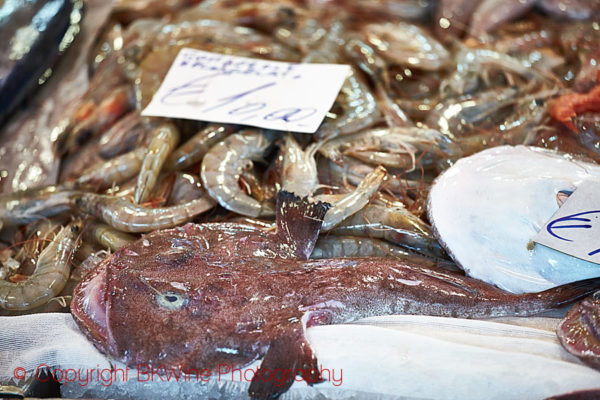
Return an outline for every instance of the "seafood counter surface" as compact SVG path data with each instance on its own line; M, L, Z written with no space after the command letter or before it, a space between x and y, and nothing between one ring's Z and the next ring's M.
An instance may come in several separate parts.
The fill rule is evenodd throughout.
M422 316L391 316L371 318L351 324L322 326L308 329L308 338L318 355L322 370L329 382L310 386L299 380L280 398L291 399L330 398L335 399L431 399L435 398L452 399L540 399L559 393L595 388L600 373L583 365L561 348L554 331L559 318L527 318L528 326L518 326L524 322L510 318L495 322ZM63 383L62 395L68 398L129 398L160 399L168 398L191 399L195 398L246 399L249 382L260 363L255 362L234 372L228 366L210 375L206 374L197 379L193 372L186 380L176 368L168 378L159 379L146 364L132 367L108 361L84 338L69 314L45 314L37 317L24 316L9 325L10 329L0 332L0 364L4 375L19 367L35 369L41 364L55 365L56 374ZM0 317L3 327L7 317ZM65 372L70 368L80 373ZM13 352L7 350L9 344Z
M6 1L0 5L0 43L10 54L0 58L0 270L0 386L2 393L26 394L41 364L49 368L66 397L193 398L199 395L220 398L544 398L584 389L582 396L600 394L600 255L596 200L600 184L600 1L396 0L280 0L269 2L230 0L117 0L113 5L93 0ZM292 132L302 108L282 108L301 95L291 90L279 99L257 76L268 73L272 60L289 72L299 63L346 65L337 97L313 135L248 126L267 103L282 106L264 117L271 128L285 122ZM148 111L169 79L181 85L167 93L187 110L214 109L206 93L220 93L220 85L248 66L248 88L232 96L225 88L217 104L235 107L227 114L239 124L150 116ZM575 209L555 226L554 239L573 244L554 249L538 238L555 214ZM207 64L202 68L175 69L180 54L202 54L193 62ZM187 377L204 370L202 382L172 381L173 368ZM157 380L140 380L140 364L155 372ZM322 106L326 85L309 88ZM115 370L136 371L135 375L112 380ZM224 365L241 377L222 379ZM112 377L108 384L98 371L106 369Z

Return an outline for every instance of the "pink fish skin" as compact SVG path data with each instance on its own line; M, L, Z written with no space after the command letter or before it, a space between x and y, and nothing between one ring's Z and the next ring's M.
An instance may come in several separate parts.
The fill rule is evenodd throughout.
M557 328L557 335L562 344L565 349L592 367L600 370L600 290L573 307L566 315Z
M316 358L304 335L306 327L319 324L343 323L370 316L393 314L421 314L461 317L491 317L505 315L531 315L582 298L600 286L600 278L570 284L539 293L515 295L470 278L444 270L403 263L392 259L376 258L307 260L305 256L316 238L325 207L302 204L302 200L289 198L279 203L278 228L275 232L253 232L248 225L187 225L181 228L154 232L119 250L100 264L96 270L84 278L75 290L71 307L74 318L85 335L104 353L131 366L143 364L217 370L220 363L240 367L262 357L261 371L312 371L302 376L311 384L320 381ZM289 373L282 386L280 378L256 380L250 386L249 395L254 398L275 398L291 386L295 376ZM243 234L235 233L235 229L245 230ZM306 210L307 214L288 210ZM302 244L295 246L293 238Z

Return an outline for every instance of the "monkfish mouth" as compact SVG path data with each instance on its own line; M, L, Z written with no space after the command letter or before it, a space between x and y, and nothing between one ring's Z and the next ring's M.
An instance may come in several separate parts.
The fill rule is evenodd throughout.
M94 345L104 352L108 351L111 344L107 318L106 286L107 262L101 262L96 269L84 277L74 290L73 299L71 303L71 311L74 318L80 329Z

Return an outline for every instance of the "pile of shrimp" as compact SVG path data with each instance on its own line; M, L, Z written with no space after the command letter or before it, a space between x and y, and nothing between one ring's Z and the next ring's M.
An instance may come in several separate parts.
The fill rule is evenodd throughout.
M282 189L331 204L313 258L379 256L458 270L436 240L424 213L429 188L436 176L459 159L493 146L525 144L559 150L590 161L600 161L600 92L598 68L600 56L599 2L571 1L567 11L555 1L443 0L277 0L266 2L232 0L178 1L120 0L90 57L90 87L76 110L49 134L63 165L56 185L0 196L0 312L9 313L54 311L67 306L74 283L103 257L149 232L195 222L237 221L272 228L276 193ZM179 51L185 47L240 56L294 62L350 64L351 70L334 104L315 134L294 134L229 124L141 116Z

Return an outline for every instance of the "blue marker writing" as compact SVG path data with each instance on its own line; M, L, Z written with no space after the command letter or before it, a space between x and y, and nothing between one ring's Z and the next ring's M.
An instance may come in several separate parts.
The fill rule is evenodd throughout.
M563 217L554 220L549 223L546 229L549 234L563 241L572 242L573 240L562 237L555 233L554 230L559 229L588 229L592 228L591 219L587 218L582 218L582 216L594 214L600 214L600 210L593 210L595 211L590 211L578 213ZM589 257L600 253L600 248L587 253ZM556 225L562 222L582 222L582 224Z

